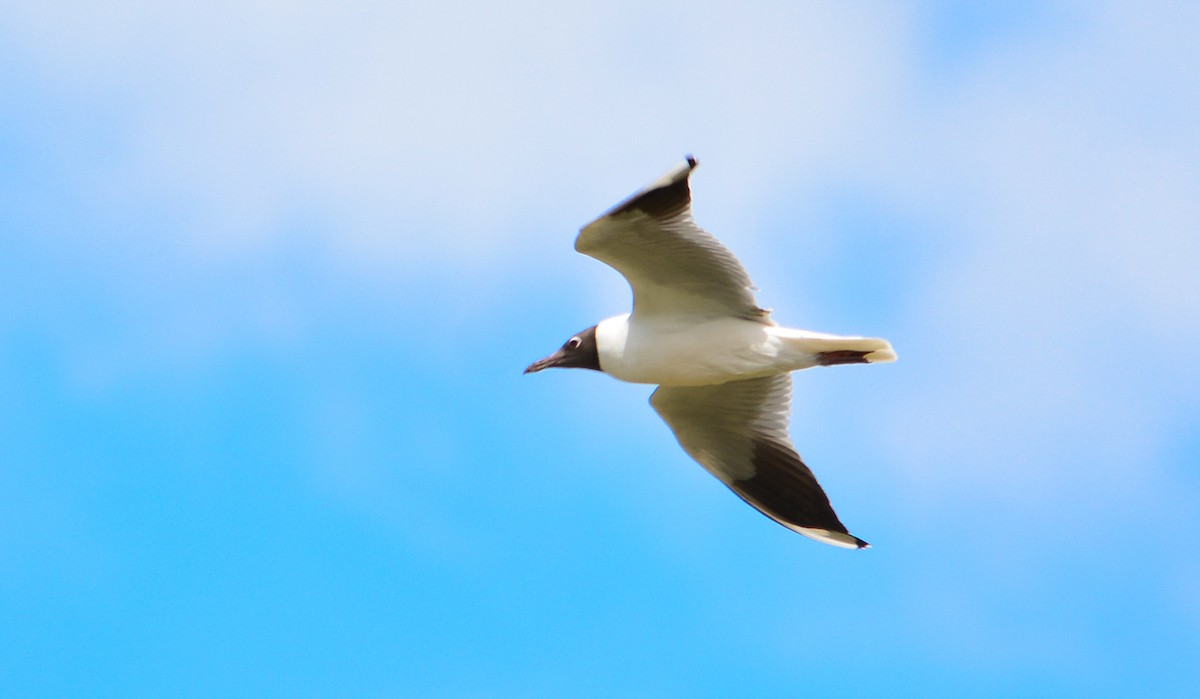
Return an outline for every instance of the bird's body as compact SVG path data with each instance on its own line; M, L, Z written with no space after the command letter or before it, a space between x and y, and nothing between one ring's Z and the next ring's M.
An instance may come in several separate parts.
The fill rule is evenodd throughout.
M884 341L819 334L734 317L698 318L671 316L640 319L634 314L625 314L604 320L596 326L596 339L601 370L622 381L667 386L703 386L800 370L821 365L821 353L843 349L867 349L884 354L889 351Z
M792 371L828 365L895 361L895 355L887 340L831 335L780 327L755 302L749 277L734 256L692 221L688 176L697 163L689 157L687 162L582 229L575 248L608 264L627 277L635 295L633 312L609 318L571 338L558 352L529 366L527 373L555 366L597 369L623 381L658 385L650 403L671 428L685 451L747 502L787 528L828 544L859 549L868 544L850 534L835 514L818 482L793 448L788 433Z
M716 384L740 378L750 378L770 373L782 359L783 344L768 333L770 326L730 317L720 317L695 321L686 317L656 317L646 321L625 313L597 324L596 335L601 371L626 382L675 386L695 386Z

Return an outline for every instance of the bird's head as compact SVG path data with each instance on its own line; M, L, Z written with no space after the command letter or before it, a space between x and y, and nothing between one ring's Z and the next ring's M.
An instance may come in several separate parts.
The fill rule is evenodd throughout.
M584 368L600 371L600 367L596 339L596 325L576 334L569 339L554 353L535 362L525 369L526 374L535 372L554 367L567 368Z

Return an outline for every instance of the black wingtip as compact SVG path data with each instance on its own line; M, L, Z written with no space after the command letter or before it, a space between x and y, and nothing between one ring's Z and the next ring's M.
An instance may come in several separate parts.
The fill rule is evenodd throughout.
M676 168L646 189L634 195L609 211L605 216L619 215L635 209L642 211L653 218L662 219L669 219L687 211L691 204L689 181L690 169L695 166L696 160L688 155L688 169Z
M854 537L858 549L861 550L866 549L872 547L869 543L857 537Z
M698 166L698 162L695 157L691 154L687 154L685 157L687 163L690 169L694 169Z

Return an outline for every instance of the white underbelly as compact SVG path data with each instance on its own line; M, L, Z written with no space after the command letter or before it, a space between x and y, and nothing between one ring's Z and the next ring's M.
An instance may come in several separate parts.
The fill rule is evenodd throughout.
M703 322L648 322L638 319L630 323L627 315L603 321L597 328L597 340L601 369L614 377L628 382L675 386L709 385L770 374L788 369L789 358L780 354L786 352L783 343L769 331L769 325L733 318L725 318Z

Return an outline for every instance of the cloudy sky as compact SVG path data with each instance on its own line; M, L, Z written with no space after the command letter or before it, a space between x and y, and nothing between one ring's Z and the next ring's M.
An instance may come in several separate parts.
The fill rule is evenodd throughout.
M1189 2L610 2L594 3L5 3L0 6L0 467L0 692L7 696L1003 696L1196 696L1200 661L1200 275L1200 8ZM571 250L577 228L690 153L702 162L692 178L696 218L741 257L782 324L891 339L901 359L892 365L815 370L797 375L793 437L851 529L874 545L861 553L830 548L792 534L754 512L687 458L645 402L651 390L582 371L521 376L522 368L596 320L628 310L628 288L612 270Z

